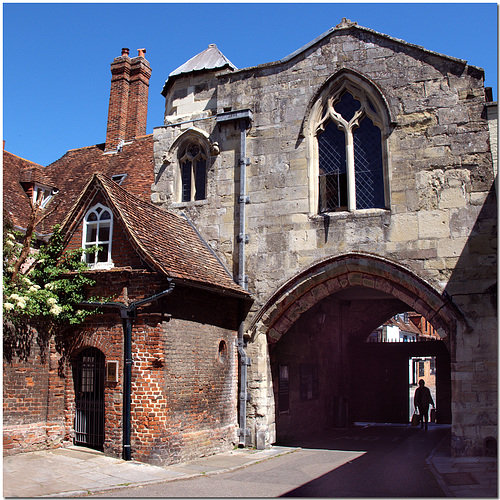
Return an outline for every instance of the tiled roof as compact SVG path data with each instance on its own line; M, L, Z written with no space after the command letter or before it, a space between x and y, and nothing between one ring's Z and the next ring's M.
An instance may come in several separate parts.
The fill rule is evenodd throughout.
M28 161L4 150L3 153L3 204L5 216L9 218L16 227L25 229L27 225L31 211L29 199L27 195L20 184L21 176L23 171L39 171L41 176L43 167L35 163Z
M24 183L28 184L35 183L40 184L46 187L54 187L52 180L47 177L44 172L44 168L40 166L35 164L30 166L25 167L21 170L20 175L19 181L22 185Z
M400 331L418 335L422 334L417 326L411 321L406 322L399 317L394 317L384 324L390 325L397 326Z
M251 296L235 283L230 275L209 247L186 218L156 207L133 195L102 174L95 174L85 188L64 221L63 230L69 238L81 220L81 215L92 201L92 192L100 191L120 219L132 245L141 257L153 269L180 281L217 289L222 292L232 292L242 296Z
M146 201L150 201L151 185L154 181L153 135L136 138L132 143L125 144L119 153L104 153L104 144L70 150L58 160L48 166L44 170L45 174L52 182L59 191L47 206L47 211L57 203L57 208L43 223L43 227L37 229L41 232L50 232L54 224L60 223L84 188L92 174L99 172L111 177L114 175L127 174L121 185L131 193Z

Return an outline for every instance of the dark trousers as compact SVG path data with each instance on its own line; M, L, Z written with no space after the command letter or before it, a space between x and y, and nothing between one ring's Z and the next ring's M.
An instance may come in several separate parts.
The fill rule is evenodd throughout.
M421 426L423 426L425 420L425 424L427 427L428 422L429 414L428 416L429 409L429 405L418 405L419 414L421 415Z

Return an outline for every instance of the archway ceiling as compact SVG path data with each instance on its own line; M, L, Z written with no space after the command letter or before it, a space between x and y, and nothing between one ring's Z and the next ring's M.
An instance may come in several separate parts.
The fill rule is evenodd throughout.
M442 295L410 270L386 259L368 254L346 254L317 263L290 280L273 295L254 318L249 330L250 337L260 334L265 334L270 342L276 342L301 315L327 296L334 296L337 300L352 301L374 301L394 299L401 302L401 312L413 310L422 315L432 324L442 338L454 331L459 312L446 295Z

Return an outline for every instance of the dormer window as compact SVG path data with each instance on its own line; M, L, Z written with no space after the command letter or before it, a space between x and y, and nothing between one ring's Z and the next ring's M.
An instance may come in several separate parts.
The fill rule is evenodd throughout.
M39 202L41 208L45 208L45 207L53 196L57 191L51 188L43 186L44 185L35 184L33 188L33 203L36 204Z
M113 267L111 256L112 228L113 228L113 216L111 210L100 204L97 204L88 211L84 219L83 241L82 246L86 249L95 249L94 251L84 254L84 260L90 267L97 268L108 268Z
M119 185L120 186L127 176L127 174L116 174L118 175L113 175L111 178L113 181Z

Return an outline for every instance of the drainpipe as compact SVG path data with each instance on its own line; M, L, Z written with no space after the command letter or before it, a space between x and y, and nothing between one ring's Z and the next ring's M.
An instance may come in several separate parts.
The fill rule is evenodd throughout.
M240 122L240 158L239 162L240 172L240 193L238 201L240 210L238 243L239 243L238 283L244 290L248 290L248 278L245 272L245 245L249 242L249 237L246 233L246 205L249 201L246 192L246 167L250 162L246 155L246 131L248 122L242 119ZM244 447L250 444L247 439L249 433L246 424L246 415L248 395L247 388L247 368L251 362L244 349L246 345L244 339L244 314L240 311L240 319L238 331L238 352L240 356L240 384L239 407L240 424L239 435L239 447ZM242 309L241 301L240 303L240 309Z
M239 165L240 191L238 199L239 207L238 258L238 277L237 282L244 290L248 290L248 278L245 273L245 245L249 242L249 237L246 233L246 206L249 202L249 198L246 194L246 166L250 164L249 158L247 158L246 137L246 132L252 120L252 113L250 109L233 111L218 114L216 118L217 123L227 122L231 121L235 123L239 120L240 130L240 154ZM239 447L244 447L250 445L250 433L246 423L246 407L248 399L247 382L247 368L251 363L250 358L246 355L245 348L246 346L244 338L244 321L245 315L243 310L243 306L240 302L240 312L237 347L240 360L240 381L239 404Z
M132 328L134 320L137 318L137 308L144 305L155 301L162 297L171 293L175 286L171 278L168 279L169 288L159 293L145 299L126 305L121 303L113 302L104 303L98 302L83 302L82 304L87 306L119 308L123 324L124 338L124 371L123 394L123 450L122 455L124 460L131 460L131 446L130 442L131 430L131 380L133 359L132 356Z

